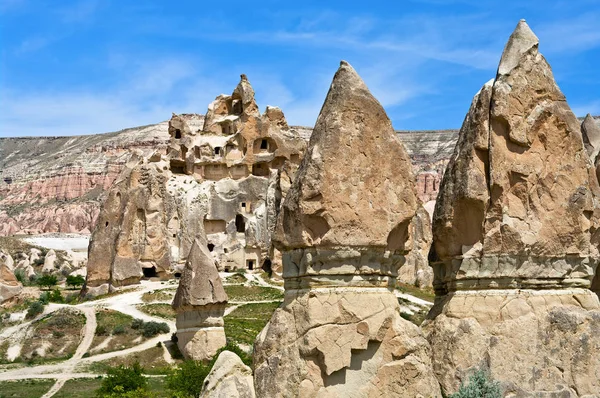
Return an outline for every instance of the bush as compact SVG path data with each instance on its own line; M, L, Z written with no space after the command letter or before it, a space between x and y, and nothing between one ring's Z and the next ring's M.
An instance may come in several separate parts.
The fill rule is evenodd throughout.
M50 275L46 274L48 275L43 275L37 279L37 283L39 286L49 288L57 284L57 277L54 275Z
M148 386L147 378L143 374L143 369L137 362L130 367L122 365L115 367L109 367L107 370L107 377L103 379L101 386L96 392L97 397L101 398L112 397L146 397L145 393L147 392Z
M49 295L48 297L50 302L58 303L62 303L65 301L64 300L61 293L59 289L54 289Z
M36 302L31 303L28 309L26 316L26 318L30 319L35 317L40 314L43 313L44 309L44 305L43 303L39 301L34 301Z
M163 322L159 323L159 322L150 321L150 322L143 323L142 331L143 337L153 337L161 333L168 333L170 330L169 326Z
M144 324L143 320L139 319L135 319L132 321L131 328L135 330L140 329L142 328Z
M113 330L113 334L117 335L122 334L124 334L126 330L124 325L116 325Z
M213 358L212 363L216 362L216 360L222 351L230 351L238 355L244 364L252 368L252 363L253 361L251 356L244 351L236 344L234 342L228 341L226 345L218 350Z
M166 387L172 392L174 396L180 397L192 397L196 398L200 397L200 393L205 379L210 372L213 363L205 364L200 361L187 360L182 363L169 374L166 379Z
M480 369L470 376L469 381L466 385L461 383L460 390L456 393L451 395L449 398L502 398L502 395L498 381L493 381L485 371Z
M67 285L73 287L71 288L76 288L80 287L85 283L85 279L80 275L73 276L69 275L66 279L66 283Z
M50 293L48 292L42 292L39 297L38 300L40 302L44 305L47 305L50 301Z
M108 334L106 326L102 325L97 325L96 329L95 334L100 336L102 335L106 335Z
M19 269L15 271L14 274L16 278L23 286L27 286L29 284L29 280L26 275L24 270L23 269Z

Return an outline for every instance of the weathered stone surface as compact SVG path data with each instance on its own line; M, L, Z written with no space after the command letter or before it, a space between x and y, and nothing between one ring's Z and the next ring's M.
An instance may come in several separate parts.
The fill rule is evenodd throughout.
M585 147L588 154L594 164L597 157L600 152L600 126L596 122L594 118L588 113L581 125L581 129Z
M17 280L10 266L10 259L13 259L9 256L0 256L0 304L18 295L22 291L23 287L21 283Z
M588 289L598 264L597 229L598 184L584 148L579 125L554 80L549 66L538 50L538 40L525 22L521 21L507 43L494 81L486 84L475 97L461 129L455 150L443 179L433 218L433 245L431 258L435 273L434 287L438 296L424 327L431 345L434 368L445 394L453 393L473 368L487 368L509 396L580 397L595 396L600 390L600 342L597 331L600 320L600 304L597 296Z
M176 318L178 346L183 355L188 359L201 360L211 359L221 347L225 346L226 342L223 326L223 316L227 302L227 296L222 285L215 262L207 248L206 238L202 235L198 235L186 262L177 291L172 304L177 314Z
M169 221L177 215L172 198L166 191L166 181L169 175L165 161L149 162L138 153L127 164L125 169L110 191L99 216L98 226L92 235L88 251L87 278L85 291L94 294L106 293L114 287L136 283L145 275L166 279L171 273L171 263L169 255L168 238L172 235L168 228Z
M251 369L243 363L241 359L234 353L229 351L222 351L219 355L211 371L205 380L200 396L204 398L255 398L253 378Z
M441 291L482 287L524 287L589 286L596 267L598 248L590 242L591 219L594 208L593 193L598 193L598 185L583 147L578 123L553 79L550 67L537 49L537 40L523 20L508 41L495 82L486 84L475 98L461 130L460 137L444 178L433 218L434 252L434 265L437 269L435 287Z
M412 246L410 225L418 206L408 157L396 137L385 112L350 65L343 61L333 81L317 122L307 153L285 198L274 239L283 256L283 275L286 289L284 302L257 338L254 353L256 396L314 397L403 396L439 396L440 392L431 367L428 344L417 327L400 317L398 301L389 289L394 286L398 270ZM395 162L384 161L383 152Z
M410 252L406 256L406 260L402 267L398 270L398 281L403 283L417 286L423 288L432 286L433 278L433 270L428 261L428 256L432 241L431 223L429 214L423 206L419 206L416 213L411 222L409 231L412 238L412 247Z
M49 249L44 258L44 262L42 270L43 273L52 273L56 271L56 267L57 257L56 253L53 249Z

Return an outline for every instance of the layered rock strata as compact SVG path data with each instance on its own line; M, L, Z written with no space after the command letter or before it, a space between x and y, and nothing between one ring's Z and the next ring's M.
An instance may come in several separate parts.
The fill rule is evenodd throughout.
M438 385L432 372L428 344L417 327L400 317L398 302L392 291L398 272L412 246L410 225L418 206L409 158L395 135L386 113L350 65L343 61L333 80L315 127L307 153L285 198L274 239L283 256L283 275L286 289L284 302L257 338L254 351L255 385L257 396L347 396L440 396Z
M199 235L195 241L183 270L180 282L171 307L176 311L177 341L178 347L186 359L206 361L211 359L221 347L226 346L223 317L228 298L222 285L215 262L207 248L207 243L204 235Z
M434 287L438 296L425 327L431 345L435 371L445 393L455 392L473 368L488 368L508 396L594 396L600 389L600 342L597 331L600 326L600 305L597 298L589 289L598 262L597 227L598 184L584 147L579 124L554 80L550 67L538 50L538 39L522 19L511 36L504 50L495 80L487 83L475 97L461 129L458 142L443 179L433 218L433 244L431 258L435 273Z

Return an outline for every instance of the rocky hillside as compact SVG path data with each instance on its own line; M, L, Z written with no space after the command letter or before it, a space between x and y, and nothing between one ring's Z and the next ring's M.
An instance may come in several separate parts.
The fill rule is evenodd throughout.
M104 193L122 169L134 149L139 149L147 153L154 149L166 149L169 141L168 121L157 124L126 129L118 132L82 136L54 137L0 138L0 235L35 234L52 232L75 233L89 233L95 224ZM412 160L420 199L424 202L435 200L446 164L455 146L458 130L417 131L398 131L399 136ZM312 128L292 126L308 142ZM600 115L594 119L600 126Z

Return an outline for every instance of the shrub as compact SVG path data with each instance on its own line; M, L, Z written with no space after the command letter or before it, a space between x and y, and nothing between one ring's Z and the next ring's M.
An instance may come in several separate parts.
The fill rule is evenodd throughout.
M29 284L29 280L26 275L24 270L23 269L19 269L15 271L14 274L16 278L23 286L27 286Z
M212 360L212 363L216 362L216 360L222 351L230 351L238 355L244 364L252 368L252 357L244 351L236 344L234 342L228 341L226 345L218 350Z
M43 313L44 309L44 305L43 303L39 301L34 301L36 302L31 303L28 309L26 316L26 318L30 319L35 317L40 314Z
M144 337L153 337L161 333L168 333L170 330L169 326L163 322L159 323L159 322L150 321L143 324L142 333Z
M502 394L500 388L499 383L490 379L486 371L480 369L471 375L467 384L461 384L458 392L450 396L449 398L502 398Z
M43 275L37 279L37 283L39 286L49 288L57 284L57 277L54 275L50 275L46 274L48 275Z
M199 398L205 378L210 373L213 363L205 364L200 361L187 360L182 363L169 374L166 379L166 387L172 392L174 396L190 397Z
M102 325L97 325L95 333L97 335L106 335L107 333L107 331L106 326Z
M143 320L139 319L135 319L132 321L131 328L135 330L142 328L144 324Z
M62 303L65 301L64 300L61 293L59 289L54 289L49 295L49 301L51 302L58 303Z
M103 379L101 386L96 392L97 397L101 398L112 397L145 397L144 393L146 393L148 388L147 378L143 374L143 369L137 362L130 367L122 365L115 367L109 367L107 370L107 377ZM138 395L131 395L133 393Z
M74 275L76 276L69 275L66 279L66 283L67 285L73 287L71 288L76 288L80 287L85 283L85 279L80 275Z
M126 330L124 325L116 325L113 330L113 334L117 334L116 335L120 334L124 334Z
M38 300L40 302L44 305L47 305L50 301L50 293L48 292L42 292L39 297Z

